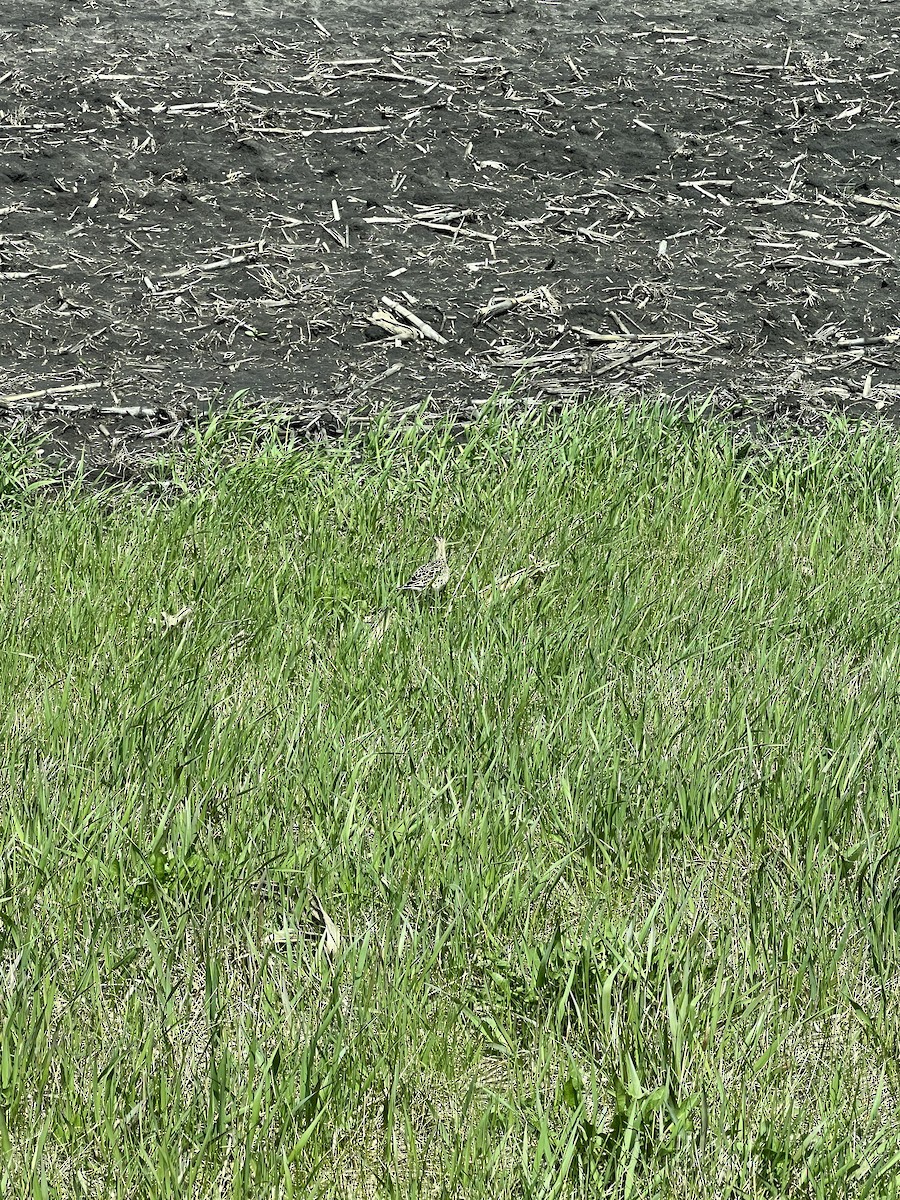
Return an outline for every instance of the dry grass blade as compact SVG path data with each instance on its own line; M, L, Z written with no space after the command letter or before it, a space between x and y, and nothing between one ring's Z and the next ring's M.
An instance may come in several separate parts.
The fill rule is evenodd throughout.
M315 893L311 893L308 911L309 924L306 928L285 926L267 935L263 941L265 947L284 946L308 938L314 938L329 957L334 958L339 952L342 938L339 929Z
M392 610L387 608L381 608L374 611L363 618L363 623L374 641L380 642L396 617L396 613Z
M545 560L535 559L527 566L519 569L507 575L499 576L488 586L480 591L480 595L484 598L488 598L496 592L506 593L516 588L526 581L542 577L554 569L557 564Z
M333 958L339 953L341 942L341 935L337 926L315 893L311 893L309 912L311 922L319 938L320 944L325 951L329 958Z
M151 626L164 636L171 631L188 623L193 611L193 605L186 605L176 613L171 614L161 610L158 617L151 621Z
M95 390L104 386L101 382L87 382L77 384L46 388L10 394L0 397L0 405L12 404L27 400L38 399L50 396L66 395Z

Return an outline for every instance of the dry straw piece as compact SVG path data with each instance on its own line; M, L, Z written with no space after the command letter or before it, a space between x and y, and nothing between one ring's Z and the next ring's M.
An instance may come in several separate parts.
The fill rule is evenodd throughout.
M311 937L317 939L319 946L331 960L339 953L342 939L339 929L316 894L311 891L308 910L309 926L304 929L286 927L274 931L265 938L263 944L268 947L287 945Z
M540 578L554 569L557 564L538 559L533 559L530 564L507 575L497 577L492 584L481 590L480 594L483 599L487 599L495 592L507 593L527 581Z

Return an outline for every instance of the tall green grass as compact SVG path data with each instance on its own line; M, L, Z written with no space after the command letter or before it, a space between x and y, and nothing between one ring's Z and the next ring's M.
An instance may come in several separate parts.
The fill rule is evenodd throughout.
M900 1168L900 828L898 734L898 448L885 438L842 431L795 451L741 457L725 436L649 407L633 414L604 406L555 418L488 418L460 445L445 431L378 432L331 447L294 449L264 438L249 448L215 427L169 465L172 486L163 502L132 493L34 495L16 464L0 515L0 1190L10 1197L892 1197ZM437 532L450 538L453 580L438 598L416 602L394 589L431 552ZM342 935L338 953L325 952L310 916L314 892ZM496 584L533 557L553 566L507 591ZM381 637L363 619L386 608Z

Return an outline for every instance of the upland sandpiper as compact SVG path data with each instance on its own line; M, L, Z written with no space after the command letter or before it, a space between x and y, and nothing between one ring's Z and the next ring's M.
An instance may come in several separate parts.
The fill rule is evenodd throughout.
M406 583L400 585L399 590L407 590L420 593L427 591L438 592L447 585L450 575L447 557L447 544L445 539L438 536L435 540L437 549L435 558L418 568Z

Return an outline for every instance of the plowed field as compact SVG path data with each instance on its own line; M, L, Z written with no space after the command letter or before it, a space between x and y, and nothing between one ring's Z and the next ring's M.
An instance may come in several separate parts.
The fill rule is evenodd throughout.
M50 432L58 447L106 467L154 451L239 388L259 410L311 435L328 435L385 407L470 414L497 389L519 379L519 395L576 402L603 389L661 389L674 398L704 397L739 420L815 423L826 409L891 416L900 395L897 253L900 187L896 10L891 4L717 2L641 9L613 2L554 4L533 0L401 4L233 3L214 11L196 0L52 2L7 7L0 31L0 419L9 430Z

